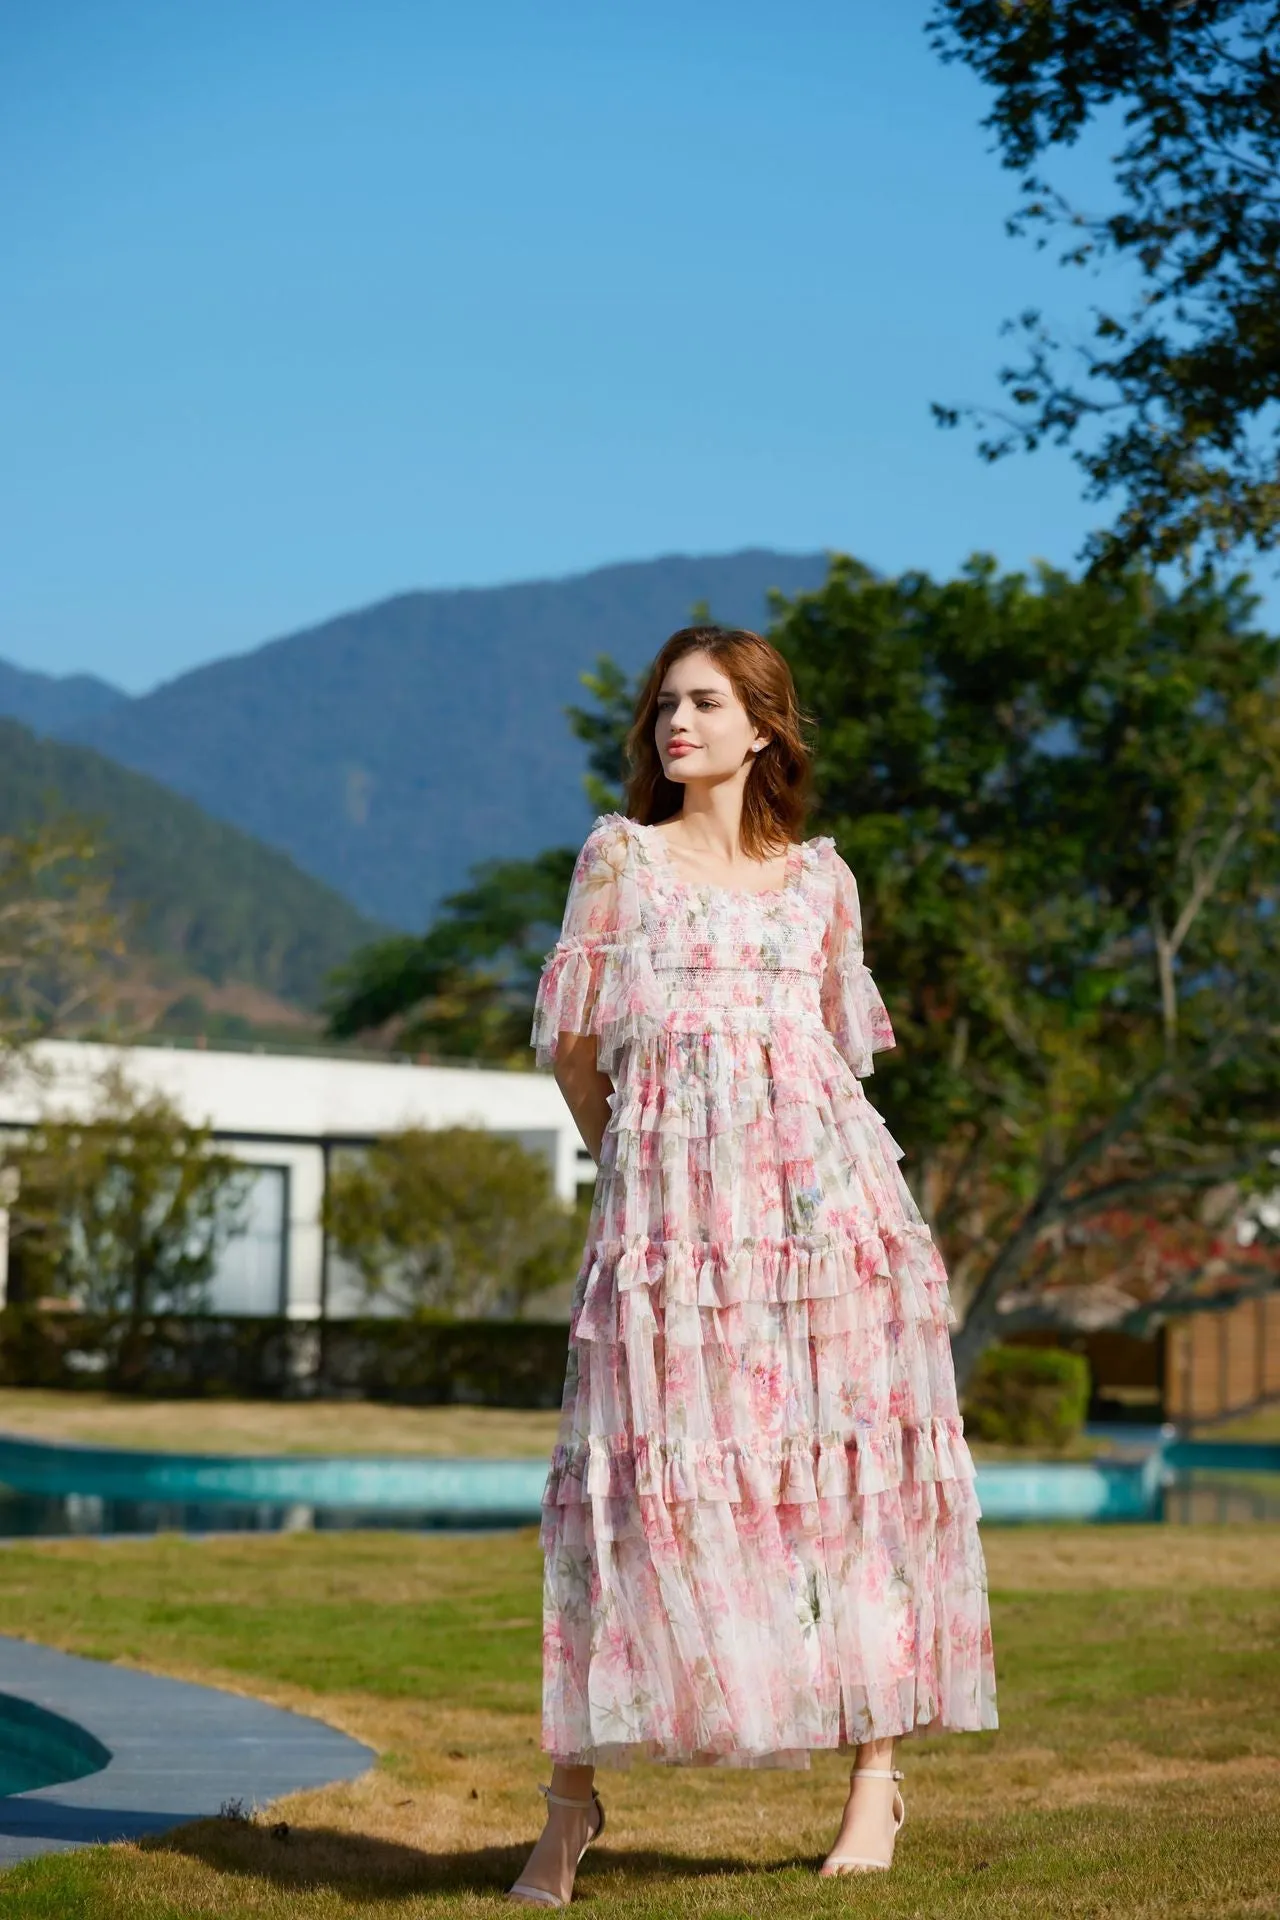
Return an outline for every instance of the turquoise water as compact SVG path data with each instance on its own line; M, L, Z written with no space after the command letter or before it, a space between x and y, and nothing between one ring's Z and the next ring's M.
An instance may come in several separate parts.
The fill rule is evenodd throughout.
M369 1526L417 1530L505 1528L536 1523L546 1470L545 1460L270 1457L183 1455L35 1442L0 1436L0 1538L87 1534L236 1531L335 1530ZM1031 1461L981 1465L976 1488L986 1523L1151 1521L1232 1524L1280 1521L1280 1447L1182 1442L1161 1435L1134 1457L1071 1463Z
M97 1772L110 1761L110 1752L82 1727L19 1698L0 1693L0 1797L66 1782Z

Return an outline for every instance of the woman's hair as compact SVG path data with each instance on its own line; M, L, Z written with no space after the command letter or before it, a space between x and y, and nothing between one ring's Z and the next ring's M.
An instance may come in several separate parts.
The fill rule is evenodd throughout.
M744 854L760 859L775 849L779 840L798 841L810 806L811 760L801 729L810 724L799 708L789 665L775 647L754 631L701 624L680 629L667 640L653 662L638 698L635 717L625 741L625 812L643 824L655 824L681 811L683 787L665 776L654 739L657 701L667 671L676 660L691 652L705 652L729 681L755 728L768 734L768 744L752 757L744 792L739 836Z

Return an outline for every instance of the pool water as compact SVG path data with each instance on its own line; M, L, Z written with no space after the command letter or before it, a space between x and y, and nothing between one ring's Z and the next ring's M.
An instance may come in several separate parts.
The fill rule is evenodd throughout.
M327 1508L295 1503L171 1502L119 1499L90 1494L51 1495L18 1493L0 1485L0 1541L49 1537L148 1535L164 1532L201 1533L315 1531L366 1529L475 1532L532 1524L527 1513L474 1516L464 1513L376 1508Z
M57 1715L14 1696L0 1694L0 1798L85 1777L104 1768L111 1758L110 1751L84 1729Z
M192 1534L236 1532L339 1531L358 1529L475 1532L534 1525L537 1515L529 1511L473 1513L379 1507L329 1507L305 1503L212 1501L208 1502L133 1500L89 1494L20 1494L0 1485L0 1541L45 1537L147 1535L170 1531ZM1155 1490L1146 1512L1096 1516L1080 1524L1125 1524L1135 1519L1173 1524L1243 1524L1280 1523L1280 1475L1253 1475L1206 1469L1176 1470L1165 1485ZM1018 1518L989 1511L985 1525L1018 1524ZM1027 1520L1052 1521L1057 1516L1045 1512L1023 1515Z

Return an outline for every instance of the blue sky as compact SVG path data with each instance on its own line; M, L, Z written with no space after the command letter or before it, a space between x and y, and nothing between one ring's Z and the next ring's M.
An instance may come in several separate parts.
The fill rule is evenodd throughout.
M996 399L1000 320L1030 302L1082 327L1091 285L1002 231L1017 185L988 149L984 94L967 70L939 63L923 37L928 5L812 0L802 7L710 0L618 6L412 0L227 0L203 9L159 0L10 0L0 20L0 237L7 291L0 309L0 657L53 672L90 669L138 691L194 665L409 587L494 584L673 551L841 547L880 568L950 570L977 547L1014 567L1039 556L1068 565L1090 520L1072 464L1052 451L986 468L967 429L937 430L928 402ZM1073 159L1074 180L1101 200L1106 178L1098 149Z

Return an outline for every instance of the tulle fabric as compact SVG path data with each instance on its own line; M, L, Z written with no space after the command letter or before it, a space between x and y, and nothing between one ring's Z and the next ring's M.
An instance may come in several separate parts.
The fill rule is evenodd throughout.
M562 1416L544 1493L543 1747L564 1762L624 1765L635 1755L681 1764L807 1767L810 1752L928 1728L995 1727L994 1666L972 1465L957 1404L948 1332L953 1320L943 1262L898 1165L903 1153L860 1086L894 1033L864 956L856 881L827 835L791 849L784 886L758 894L684 884L656 830L614 812L597 818L576 863L560 938L542 970L531 1038L542 1064L554 1062L560 1033L595 1034L600 1064L615 1080L585 1250L574 1289Z

